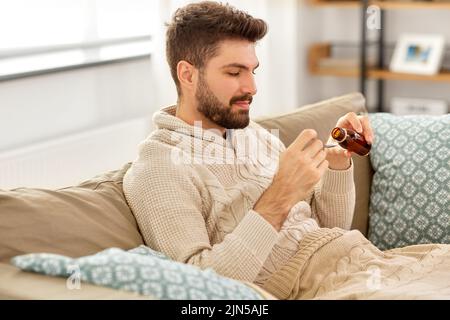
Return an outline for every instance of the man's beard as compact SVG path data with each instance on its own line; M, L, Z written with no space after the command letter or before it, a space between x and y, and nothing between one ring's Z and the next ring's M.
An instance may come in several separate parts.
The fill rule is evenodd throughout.
M245 101L252 102L252 96L248 94L241 96L232 98L228 106L227 106L220 102L210 89L203 76L204 75L200 75L196 95L198 103L197 110L214 123L223 128L230 129L241 129L247 127L249 123L249 110L240 109L233 112L231 105L237 101Z

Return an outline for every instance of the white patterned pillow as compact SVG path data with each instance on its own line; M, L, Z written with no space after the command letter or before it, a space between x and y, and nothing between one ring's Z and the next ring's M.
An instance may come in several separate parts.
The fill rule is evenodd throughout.
M161 253L142 245L128 252L118 248L109 248L94 255L77 258L71 258L60 255L43 253L35 253L17 256L11 260L12 264L23 270L41 273L48 275L72 278L78 275L74 271L78 273L80 280L98 285L135 292L159 299L185 300L261 300L262 298L255 290L238 281L218 275L212 269L202 270L198 267L177 262L171 260Z
M370 114L370 121L375 133L375 140L371 150L370 159L375 172L373 178L371 192L369 212L369 239L382 250L409 245L425 243L450 243L450 226L449 222L450 210L450 115L438 116L397 116L385 113Z

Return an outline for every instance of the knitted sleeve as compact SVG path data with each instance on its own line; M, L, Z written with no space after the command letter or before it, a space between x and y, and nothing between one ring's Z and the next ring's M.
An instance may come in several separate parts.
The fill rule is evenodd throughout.
M184 165L174 165L168 166L167 162L161 161L157 164L143 164L138 161L134 163L124 178L124 193L135 216L142 235L146 244L156 250L163 252L174 260L195 265L203 269L212 268L218 273L228 277L252 282L256 277L264 262L276 241L277 235L276 230L254 211L250 210L244 217L233 232L225 236L223 242L211 244L207 226L208 220L208 214L214 214L203 209L203 200L206 194L195 178L191 167Z
M353 177L353 160L349 169L345 170L336 170L328 169L322 178L316 186L311 196L307 201L311 204L312 216L318 221L320 226L328 228L338 227L344 229L349 230L351 227L355 205L355 189Z

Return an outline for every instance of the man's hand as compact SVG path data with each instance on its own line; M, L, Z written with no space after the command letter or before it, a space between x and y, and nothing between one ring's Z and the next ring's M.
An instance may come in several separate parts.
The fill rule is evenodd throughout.
M274 226L275 229L279 231L291 208L298 202L305 199L310 193L318 182L328 167L328 161L325 159L326 155L323 144L317 137L317 132L311 129L308 129L301 132L294 142L280 155L279 168L273 179L272 184L265 191L255 204L254 209L258 213Z
M335 127L340 127L353 130L363 135L366 140L369 144L373 143L374 136L373 131L370 125L368 117L365 115L357 115L353 112L349 112L338 120ZM332 148L328 148L326 151L327 155L326 158L329 163L329 168L335 170L344 170L349 168L351 164L350 160L352 153L346 150L339 146ZM337 142L330 137L327 144L334 144Z

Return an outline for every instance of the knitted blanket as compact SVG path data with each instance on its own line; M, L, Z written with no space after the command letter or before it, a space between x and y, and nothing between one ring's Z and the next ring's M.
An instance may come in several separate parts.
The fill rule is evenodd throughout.
M426 244L410 246L384 251L380 251L357 230L347 231L337 228L329 229L323 228L307 234L300 244L298 252L291 260L269 278L262 287L279 299L450 299L450 245L436 244Z

